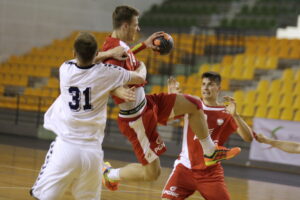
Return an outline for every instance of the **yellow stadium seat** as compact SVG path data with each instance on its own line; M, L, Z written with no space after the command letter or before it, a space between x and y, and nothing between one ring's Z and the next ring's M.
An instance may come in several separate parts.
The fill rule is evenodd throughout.
M250 67L254 68L255 65L253 64L255 64L256 56L250 55L246 55L244 62L244 66L246 67Z
M281 114L280 117L281 120L293 120L293 111L292 107L288 107L284 109Z
M226 91L230 89L230 80L226 78L223 78L221 83L221 87L223 91Z
M269 81L267 80L260 80L258 84L257 89L259 92L263 92L267 93L267 91L269 87Z
M259 92L257 96L257 98L255 102L254 100L254 105L259 106L265 106L265 107L267 106L268 98L268 94L265 92Z
M281 81L279 80L273 80L271 83L271 85L269 89L267 90L268 92L268 94L279 93L281 88Z
M270 95L268 100L267 107L278 107L278 106L280 103L280 94L278 93L272 93L274 94Z
M266 69L276 69L277 67L278 62L278 58L276 57L268 57L266 61L266 66L265 64Z
M245 55L243 54L239 54L234 57L232 65L235 67L242 67L244 64Z
M255 114L255 117L264 118L266 117L267 113L267 107L264 105L262 105L258 107Z
M233 97L238 104L239 104L243 101L244 95L245 95L243 90L238 90L234 92Z
M231 79L242 80L243 78L243 70L244 70L243 66L233 66L233 69L230 77Z
M212 65L211 66L210 72L211 71L216 72L220 73L220 72L222 68L220 64L214 64Z
M200 76L205 72L210 71L210 65L208 64L202 64L199 69L198 73Z
M266 57L262 56L257 56L257 57L254 64L255 66L255 68L264 69L266 68ZM258 54L261 55L266 55L264 54Z
M253 66L245 66L245 69L244 69L242 77L244 77L241 79L246 80L252 80L254 79L254 75L255 69Z
M256 99L256 93L257 95L256 91L252 90L251 90L247 92L244 99L243 104L246 105L254 105L253 101L254 103Z
M233 56L227 55L225 57L224 55L221 65L223 65L232 64L233 60Z
M297 70L295 76L294 75L294 79L296 82L300 82L300 70Z
M300 95L299 95L297 96L296 97L294 100L293 107L295 109L299 109L300 111Z
M273 107L268 111L267 118L274 119L279 119L280 115L280 109L277 107Z
M281 75L281 80L293 80L294 75L294 71L291 69L285 69L283 72L282 77Z
M242 112L242 116L247 117L253 117L255 113L255 106L252 104L248 104L250 105L246 105L243 110Z
M282 80L281 83L282 81L281 85L280 94L285 95L291 95L293 91L294 86L294 82L291 78L291 80Z
M231 77L232 67L233 66L228 65L226 66L222 66L222 70L221 70L220 74L222 77L223 78L230 78Z
M296 121L300 121L300 110L297 110L296 112L293 120Z
M300 95L300 79L298 83L296 83L296 85L293 90L292 93L293 96L297 96Z
M288 94L286 94L286 96L285 94L280 102L279 107L282 108L286 108L291 107L292 103L293 103L293 99L292 95Z

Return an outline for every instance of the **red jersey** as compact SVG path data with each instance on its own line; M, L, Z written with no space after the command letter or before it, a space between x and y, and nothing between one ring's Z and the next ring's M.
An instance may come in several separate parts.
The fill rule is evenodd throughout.
M230 114L226 112L224 106L206 106L202 101L203 110L207 119L207 121L209 132L213 140L219 145L223 145L229 136L237 130L237 126L234 119ZM205 169L206 167L204 163L203 155L203 151L199 140L195 134L194 134L189 126L188 116L186 114L184 123L184 133L182 147L182 151L177 161L181 163L186 167L192 169Z
M104 63L117 65L122 67L130 71L134 71L135 70L139 67L140 63L136 58L134 54L126 43L117 38L114 38L110 36L108 37L107 37L103 45L102 51L106 51L112 49L116 47L121 46L125 49L128 55L128 57L125 61L121 61L111 58L104 61ZM133 108L138 105L139 105L140 101L141 103L145 97L145 95L143 87L139 88L141 89L137 89L136 96L137 100L136 101L136 105L132 105L128 106L124 105L122 109L128 110ZM124 103L124 100L121 99L117 97L113 97L116 103L117 104ZM136 87L142 86L144 85L136 85Z

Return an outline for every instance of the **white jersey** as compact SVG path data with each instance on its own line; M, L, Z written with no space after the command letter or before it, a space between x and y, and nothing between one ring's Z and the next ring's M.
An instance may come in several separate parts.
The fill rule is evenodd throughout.
M60 89L61 93L45 114L44 121L44 127L52 131L62 138L63 140L79 144L89 143L102 144L107 115L107 102L111 91L118 87L126 84L130 79L130 72L120 67L109 64L94 64L87 68L82 68L76 65L76 60L70 60L70 61L63 63L60 68Z

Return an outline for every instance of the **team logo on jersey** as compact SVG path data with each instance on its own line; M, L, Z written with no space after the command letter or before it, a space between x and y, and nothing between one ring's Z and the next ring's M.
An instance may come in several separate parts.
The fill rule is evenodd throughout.
M217 125L221 126L224 122L224 120L222 119L217 119Z
M175 186L171 186L170 189L170 191L174 191L173 192L178 188Z
M178 188L176 186L172 186L171 185L170 190L164 190L163 194L164 194L172 196L177 197L180 195L174 191Z
M154 148L155 153L159 153L157 152L161 150L165 147L165 145L161 138L159 137L161 136L157 137L156 142L157 146Z

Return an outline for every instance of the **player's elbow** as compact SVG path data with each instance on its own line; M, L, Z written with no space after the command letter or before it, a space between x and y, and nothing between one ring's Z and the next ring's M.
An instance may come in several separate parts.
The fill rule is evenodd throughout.
M129 84L141 84L145 83L145 77L142 76L138 74L134 73L133 72L130 80L128 83Z

